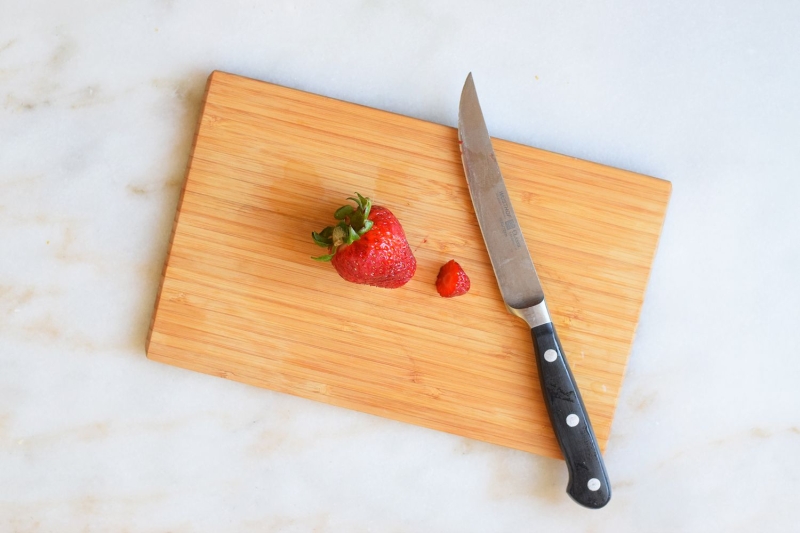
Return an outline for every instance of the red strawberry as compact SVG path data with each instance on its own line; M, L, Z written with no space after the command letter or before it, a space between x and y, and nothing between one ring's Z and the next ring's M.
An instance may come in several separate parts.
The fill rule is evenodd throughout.
M443 297L453 297L462 295L468 292L470 285L470 281L467 275L459 264L455 260L451 260L442 266L437 277L436 284L437 292Z
M407 283L413 276L416 270L416 261L399 221L387 208L380 206L372 206L371 200L356 193L357 198L347 198L356 202L356 206L346 205L336 210L334 217L341 222L333 226L327 227L319 233L312 232L312 237L319 246L328 248L329 254L313 258L320 261L330 261L341 277L350 282L386 288L397 288Z

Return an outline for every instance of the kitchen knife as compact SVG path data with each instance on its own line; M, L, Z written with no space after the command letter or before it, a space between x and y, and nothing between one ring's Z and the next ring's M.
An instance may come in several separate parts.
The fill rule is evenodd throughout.
M590 508L601 508L609 502L611 491L605 466L587 413L547 309L544 293L518 223L499 168L480 106L471 72L463 87L459 108L458 133L463 165L476 215L505 304L511 313L523 319L530 326L538 371L545 404L558 442L568 467L569 477L567 492L576 502Z

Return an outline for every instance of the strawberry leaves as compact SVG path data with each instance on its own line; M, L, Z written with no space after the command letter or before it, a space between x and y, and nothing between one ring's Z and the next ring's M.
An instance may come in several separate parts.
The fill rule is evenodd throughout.
M323 262L330 261L336 253L340 246L352 244L373 227L373 221L368 219L372 206L371 199L363 196L356 192L356 197L349 197L356 205L344 205L335 211L334 218L339 221L335 226L328 226L320 232L312 232L312 238L315 244L321 247L328 248L329 254L313 257L312 259Z
M334 213L334 217L338 220L345 220L346 217L352 214L356 210L352 205L346 205L341 207Z
M333 227L327 227L321 233L312 232L312 237L315 243L319 246L326 248L332 246L332 235Z

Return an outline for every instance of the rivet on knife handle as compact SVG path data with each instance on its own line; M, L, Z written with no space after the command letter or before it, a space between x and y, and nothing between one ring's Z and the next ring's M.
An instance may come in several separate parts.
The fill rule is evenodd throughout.
M544 293L519 225L494 152L472 78L471 73L465 82L459 106L458 130L462 160L472 202L503 300L510 312L524 319L531 329L535 355L545 402L555 434L567 463L570 477L567 492L576 502L591 508L602 508L610 499L611 491L603 460L585 408L547 310Z

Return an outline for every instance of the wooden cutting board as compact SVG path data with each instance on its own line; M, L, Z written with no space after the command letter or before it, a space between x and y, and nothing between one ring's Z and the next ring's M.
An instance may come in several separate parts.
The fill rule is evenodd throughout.
M381 416L552 457L561 457L542 401L528 327L505 311L470 201L453 128L215 71L210 77L147 344L147 357L166 363ZM493 141L510 196L546 293L549 307L603 449L607 441L671 189L669 182L501 140ZM340 279L331 266L309 259L321 252L309 235L332 222L332 212L356 191L391 209L401 221L419 263L415 278L403 288L392 290L350 284ZM449 300L438 296L433 285L441 264L455 258L472 278L471 292Z

